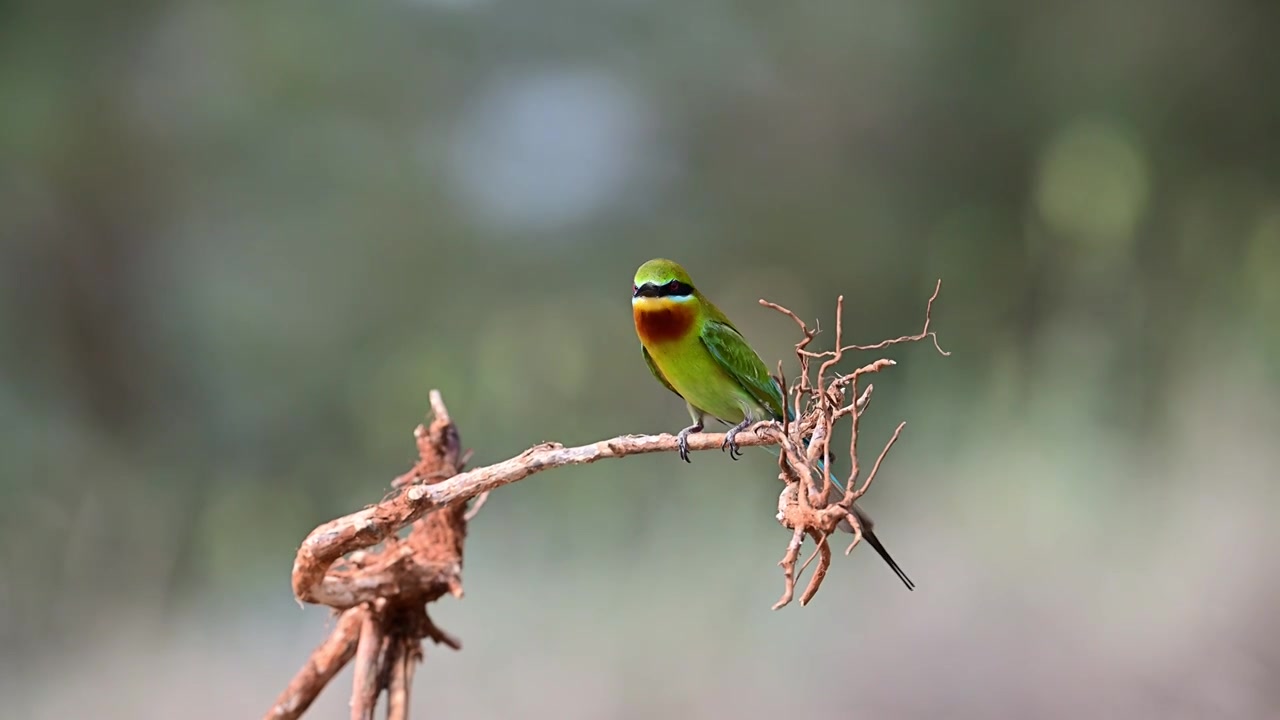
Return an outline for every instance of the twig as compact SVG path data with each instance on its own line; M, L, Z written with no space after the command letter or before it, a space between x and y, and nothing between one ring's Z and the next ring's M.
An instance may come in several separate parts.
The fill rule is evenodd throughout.
M899 424L877 458L870 472L861 486L852 492L852 499L855 501L864 494L871 484L879 470L881 464L889 451L897 441L902 431L906 424L905 420Z
M415 660L409 652L404 641L391 644L387 659L390 675L388 686L387 720L408 720L413 671L415 666Z
M321 691L355 654L361 627L369 613L367 607L361 606L342 611L335 627L329 636L312 654L265 716L269 720L296 720L309 708Z
M866 351L881 349L893 345L904 343L920 341L927 337L931 338L936 350L943 356L949 356L951 352L942 350L938 343L936 332L930 330L932 307L940 292L941 279L936 282L934 291L927 303L925 319L922 331L916 335L904 336L884 341L871 345L853 345L840 347L841 351L855 350Z
M368 612L364 617L354 663L354 687L351 705L351 720L372 720L378 696L378 679L379 661L383 652L383 644L386 637L376 612Z
M794 348L801 371L794 387L795 414L799 420L795 429L784 423L784 452L779 454L780 478L789 485L780 497L778 519L783 526L793 530L792 540L779 564L783 568L784 592L774 610L788 604L793 596L797 578L817 556L819 562L801 599L801 605L807 604L817 592L830 566L830 536L838 526L853 533L853 541L846 554L862 539L864 529L854 502L865 494L889 450L897 440L905 424L900 424L878 457L871 472L860 486L856 483L860 474L857 447L860 418L869 405L872 389L870 384L859 394L858 381L864 375L878 372L896 364L892 359L880 358L846 375L827 378L847 352L880 349L892 345L931 338L936 350L944 356L950 354L939 346L936 333L930 329L933 304L940 292L940 279L927 303L923 328L920 333L884 341L874 345L844 345L843 340L843 295L837 299L835 314L835 348L819 352L807 349L817 332L786 307L761 299L760 304L780 312L797 324L803 336ZM802 492L791 492L791 484L810 477L815 469L831 467L829 442L835 422L852 415L849 451L850 469L843 496L837 502L831 503L832 481L830 474L824 471L816 507L810 500L810 485ZM814 537L817 548L797 571L800 544L806 534ZM787 446L806 443L808 452L797 454L786 451ZM815 359L822 359L814 378L810 380L810 362ZM801 402L807 398L807 411L801 412ZM846 406L845 397L853 398Z
M806 606L818 591L826 575L831 563L832 552L825 536L818 541L817 551L820 555L820 559L807 587L800 599L801 606Z
M853 539L844 552L847 557L863 538L862 522L857 513L852 511L853 503L865 493L878 473L880 467L889 450L897 441L906 423L900 422L889 440L881 451L869 474L861 486L855 489L853 485L854 480L852 476L845 497L838 503L841 507L850 509L847 518L854 530L854 535Z
M803 573L817 556L818 556L824 541L826 538L823 536L819 536L815 537L817 545L814 551L805 561L798 570L798 572Z
M430 638L435 643L445 645L455 650L461 650L461 642L438 627L434 623L428 615L423 629L424 637Z
M792 601L794 594L796 575L796 564L805 532L803 528L796 528L793 532L792 538L782 560L777 564L783 568L784 578L784 590L782 596L771 608L775 610L782 608Z
M842 359L843 351L842 347L843 331L843 305L844 295L837 296L836 309L835 344L837 351L820 354L831 357L820 365L815 384L819 387L823 387L827 371Z
M438 389L433 389L429 391L429 401L433 416L437 422L448 425L452 425L452 421L446 405L444 404L442 395ZM937 292L935 289L935 297Z
M466 522L470 522L477 514L487 501L489 497L489 490L479 494L474 501L463 517Z

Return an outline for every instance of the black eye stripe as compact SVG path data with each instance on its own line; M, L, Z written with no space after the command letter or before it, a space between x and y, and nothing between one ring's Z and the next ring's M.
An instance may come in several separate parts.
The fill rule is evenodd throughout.
M674 279L659 286L652 283L646 283L637 287L633 291L633 297L680 297L689 296L694 293L694 288L690 285Z
M693 294L693 287L677 280L672 280L659 288L659 296L687 296Z

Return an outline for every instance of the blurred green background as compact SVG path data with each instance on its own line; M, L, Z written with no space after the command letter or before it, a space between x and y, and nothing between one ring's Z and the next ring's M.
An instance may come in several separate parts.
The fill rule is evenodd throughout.
M947 359L923 344L893 348L863 432L870 452L905 418L908 428L865 503L918 590L908 594L867 548L840 559L813 605L773 613L787 533L773 519L778 488L769 455L646 456L540 475L496 493L471 528L463 599L435 605L438 622L465 642L461 654L433 647L416 678L418 715L434 717L1076 717L1265 718L1280 714L1279 530L1280 420L1280 5L1250 2L924 3L418 0L382 3L2 3L0 14L0 716L19 718L258 718L328 629L327 611L294 603L288 579L296 546L314 525L376 501L414 458L411 432L439 387L479 465L505 458L540 440L582 443L617 434L679 430L685 410L647 375L628 315L630 276L650 256L678 258L769 361L792 361L793 325L755 302L766 296L829 328L836 294L847 296L850 336L864 342L917 331L935 278L944 279L935 318ZM350 675L344 674L312 716L345 717Z

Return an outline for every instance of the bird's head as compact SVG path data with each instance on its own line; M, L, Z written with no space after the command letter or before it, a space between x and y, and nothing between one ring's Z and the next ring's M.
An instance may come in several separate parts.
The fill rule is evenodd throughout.
M697 294L689 275L682 266L671 260L659 258L648 261L639 267L633 280L633 304L644 298L665 298L670 301L690 300Z

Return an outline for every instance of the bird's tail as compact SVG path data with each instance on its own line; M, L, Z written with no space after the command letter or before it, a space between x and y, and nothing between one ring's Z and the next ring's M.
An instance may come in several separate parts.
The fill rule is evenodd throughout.
M886 564L890 567L909 590L914 590L914 584L892 557L874 532L874 523L866 513L855 505L851 508L861 526L863 538L868 542ZM833 496L827 499L830 502L838 501L845 491L839 480L827 470L822 460L818 459L817 464L818 469L827 474L833 485ZM839 529L852 534L853 530L852 526L846 518L838 524ZM764 449L776 457L781 450L765 446Z

